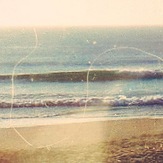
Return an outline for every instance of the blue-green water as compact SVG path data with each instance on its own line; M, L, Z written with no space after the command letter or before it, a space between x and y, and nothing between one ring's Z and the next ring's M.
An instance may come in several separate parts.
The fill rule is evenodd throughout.
M17 120L28 120L35 119L35 121L43 120L68 118L77 120L83 118L127 118L144 116L155 117L162 117L163 95L163 38L163 27L146 27L100 28L79 28L43 28L29 29L25 28L13 29L0 29L0 81L0 120L3 125L10 119ZM89 80L89 71L98 71L118 72L118 77L111 77L105 81L101 74L94 74L94 79ZM67 72L85 72L84 80L74 81L67 80L66 76ZM38 75L46 74L43 81L30 77L30 80L15 78L19 74L24 75L37 74L37 79L39 79ZM46 80L50 73L58 73L63 75L64 81ZM99 76L104 80L95 81ZM7 76L7 78L2 77Z

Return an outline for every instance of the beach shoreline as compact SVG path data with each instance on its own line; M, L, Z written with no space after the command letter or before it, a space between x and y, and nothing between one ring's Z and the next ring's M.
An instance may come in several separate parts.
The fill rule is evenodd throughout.
M158 151L163 151L163 128L162 130L163 122L162 118L138 118L134 119L114 120L88 122L59 124L38 126L29 127L7 128L0 128L0 143L1 141L0 150L0 159L2 160L6 158L10 158L14 154L15 160L21 160L28 156L29 159L36 160L33 162L39 162L38 160L43 157L49 161L47 162L71 161L79 159L88 162L93 162L92 159L96 159L100 162L104 162L107 160L116 159L124 154L130 155L135 152L137 153L139 148L143 148L144 150L151 149ZM91 158L86 155L91 154ZM66 158L62 157L65 153ZM7 162L12 162L10 159ZM133 145L133 140L134 142L134 148ZM132 149L130 152L130 147ZM44 152L44 154L40 153ZM161 155L162 158L162 152Z

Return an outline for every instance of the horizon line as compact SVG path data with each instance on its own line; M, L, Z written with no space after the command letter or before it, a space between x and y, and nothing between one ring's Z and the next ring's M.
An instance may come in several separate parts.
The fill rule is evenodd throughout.
M97 27L102 28L111 28L115 27L116 28L121 27L125 27L123 28L128 27L163 27L163 24L144 24L146 25L140 24L132 24L130 25L0 25L0 29L5 28L95 28L93 27L99 28Z

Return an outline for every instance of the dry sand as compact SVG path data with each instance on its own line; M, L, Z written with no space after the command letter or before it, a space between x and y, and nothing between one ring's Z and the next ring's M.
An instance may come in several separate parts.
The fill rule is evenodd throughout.
M143 118L139 119L117 120L112 120L96 122L88 122L68 124L60 124L44 126L28 127L16 128L17 131L25 138L25 141L16 133L13 128L0 128L0 163L8 163L12 162L17 163L38 163L53 163L80 162L86 163L84 162L92 163L96 162L100 163L105 162L125 162L123 163L132 162L163 162L163 119L154 119ZM30 144L27 144L26 140Z

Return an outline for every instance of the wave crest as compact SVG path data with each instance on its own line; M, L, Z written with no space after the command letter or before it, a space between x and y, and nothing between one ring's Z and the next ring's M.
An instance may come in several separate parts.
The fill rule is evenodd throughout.
M92 70L88 71L84 71L64 72L55 72L40 74L16 74L14 77L15 80L23 80L33 82L45 81L46 82L81 82L89 80L90 82L103 81L125 80L147 79L162 79L163 77L163 71L153 70L132 71L127 70ZM11 80L12 76L10 75L0 75L0 80Z

